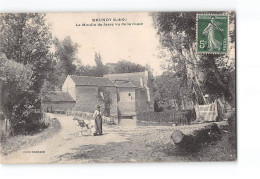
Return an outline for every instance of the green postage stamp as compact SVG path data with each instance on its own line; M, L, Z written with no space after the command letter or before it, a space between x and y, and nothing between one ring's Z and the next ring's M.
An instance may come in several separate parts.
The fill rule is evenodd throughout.
M228 47L228 15L218 14L197 14L197 19L196 23L197 27L196 31L197 35L197 53L227 53Z

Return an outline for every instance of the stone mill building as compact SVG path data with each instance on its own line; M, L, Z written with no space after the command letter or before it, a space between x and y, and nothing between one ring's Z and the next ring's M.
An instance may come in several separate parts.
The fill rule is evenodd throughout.
M110 102L109 107L111 117L112 116L135 116L138 112L152 110L154 109L153 86L153 78L150 72L146 70L147 71L133 73L111 74L104 75L104 77L94 77L82 76L68 75L62 87L62 91L50 91L43 97L42 102L42 107L43 111L62 111L71 110L89 112L94 112L96 104L100 104L104 110L104 105L100 98L104 98L104 92L109 95Z

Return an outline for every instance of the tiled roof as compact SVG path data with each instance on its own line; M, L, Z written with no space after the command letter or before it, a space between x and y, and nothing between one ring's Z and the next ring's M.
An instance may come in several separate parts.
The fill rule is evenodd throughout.
M109 78L112 80L124 80L128 79L137 80L137 79L139 80L140 78L145 76L145 72L136 72L134 73L126 73L110 74L104 75L104 77Z
M70 76L75 83L76 85L85 86L115 86L113 82L108 78L98 77L81 76L70 75Z
M129 80L135 87L139 88L143 88L141 85L140 81L130 80Z
M43 97L42 101L45 102L75 102L75 101L68 92L54 91L50 91Z
M110 79L113 81L122 80L126 80L132 83L135 87L140 88L144 88L141 86L140 79L143 79L143 81L146 74L146 72L136 72L134 73L126 73L112 74L108 74L103 76ZM144 82L145 84L145 81Z
M116 87L131 88L135 88L137 87L133 85L130 81L126 80L118 80L114 81L114 82L116 86Z
M115 80L114 82L116 86L116 87L120 87L135 88L143 88L140 84L140 82L139 81L131 80Z

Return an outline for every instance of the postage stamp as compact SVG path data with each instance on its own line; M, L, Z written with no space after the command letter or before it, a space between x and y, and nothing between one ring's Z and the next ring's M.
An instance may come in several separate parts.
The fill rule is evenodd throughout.
M196 31L197 35L197 53L227 53L228 47L228 15L218 14L197 14L197 19L196 23L197 27Z

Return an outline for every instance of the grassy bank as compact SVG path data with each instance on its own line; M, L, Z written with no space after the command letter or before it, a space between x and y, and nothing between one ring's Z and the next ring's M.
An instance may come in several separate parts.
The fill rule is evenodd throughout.
M4 139L1 144L1 154L3 155L7 155L12 152L17 151L23 148L36 145L51 137L55 134L59 132L61 128L59 121L55 118L53 118L49 120L49 124L48 128L45 129L36 134L32 135L24 135L12 136Z

